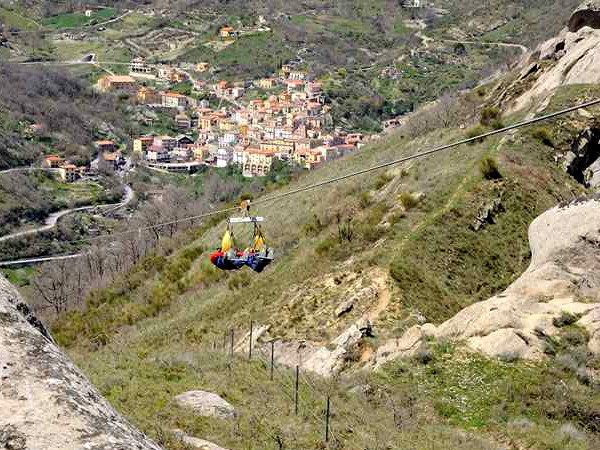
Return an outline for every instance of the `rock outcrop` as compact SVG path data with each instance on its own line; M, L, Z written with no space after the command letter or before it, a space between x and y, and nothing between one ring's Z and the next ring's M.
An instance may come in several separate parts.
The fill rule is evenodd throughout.
M560 86L581 84L591 84L600 82L600 0L592 0L583 3L572 15L568 25L558 36L541 44L523 64L521 75L515 83L515 92L523 92L510 106L510 111L516 111L535 106L544 106L546 101L550 98L552 93ZM524 83L528 84L525 89L517 88ZM510 86L506 92L513 90Z
M471 305L438 327L429 324L411 328L402 338L390 341L379 348L375 357L376 368L395 358L414 355L426 337L434 336L438 339L448 339L465 343L471 349L492 356L508 355L525 359L542 359L547 349L548 339L560 333L560 318L565 315L575 318L577 325L586 329L590 337L588 347L590 352L600 355L600 197L551 209L536 219L530 226L529 235L532 252L532 261L527 271L502 293L488 300Z
M4 278L0 276L0 448L18 450L79 450L83 449L108 450L136 449L141 450L159 450L159 447L125 420L103 399L86 378L55 345L46 329L32 313L16 291Z
M565 170L578 181L587 186L597 186L600 182L600 129L593 127L588 127L581 132L571 145L571 149L564 157L563 165Z
M359 353L361 344L365 337L372 335L372 329L369 320L365 318L361 318L336 338L327 346L306 342L291 341L287 342L278 341L273 344L276 363L289 367L301 366L303 370L315 373L324 377L329 377L343 371L349 362L354 361ZM263 347L262 352L266 354L267 349Z
M568 28L570 32L578 32L582 27L587 26L594 28L600 28L600 0L587 0L578 7L573 13L568 24Z
M202 450L228 450L216 444L206 440L191 436L186 434L180 430L173 430L174 435L179 439L186 445L190 447Z
M175 396L175 401L179 406L192 409L196 415L207 417L213 417L225 420L228 419L234 419L236 416L236 411L234 407L220 396L216 394L200 390L184 392L176 397Z

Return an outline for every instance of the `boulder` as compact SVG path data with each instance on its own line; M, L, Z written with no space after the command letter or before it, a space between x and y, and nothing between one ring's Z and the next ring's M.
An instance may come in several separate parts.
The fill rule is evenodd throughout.
M508 90L514 89L519 90L519 82L530 74L532 70L536 72L536 78L532 85L519 95L510 107L508 112L514 112L545 104L544 100L550 98L557 88L562 86L582 84L594 84L600 82L600 30L584 26L573 32L564 31L558 38L548 41L540 46L536 54L556 62L536 67L536 63L522 66L520 77ZM537 111L541 110L538 106Z
M202 450L228 450L212 442L185 434L182 430L173 430L173 434L185 444L191 447Z
M538 49L539 53L539 60L548 60L553 59L557 57L557 53L561 51L565 48L565 39L560 37L556 37L549 40L541 44Z
M593 28L600 28L600 0L586 0L572 14L568 24L569 31L576 32L585 26Z
M410 357L416 354L419 349L424 337L425 337L421 326L416 325L412 327L405 332L402 337L388 341L380 347L377 350L373 363L376 370L390 361L401 358Z
M340 317L345 314L349 312L353 309L354 305L354 299L350 299L342 303L336 308L335 313L336 317Z
M479 212L472 225L472 227L475 231L479 231L487 225L493 224L497 223L495 219L497 214L504 211L504 206L503 206L501 197L498 197L483 207Z
M349 358L357 353L354 352L359 350L365 337L372 336L372 326L368 318L361 318L337 337L327 346L306 342L275 342L275 358L278 363L290 367L300 366L302 370L309 371L324 377L330 377L341 372L347 365Z
M175 397L175 401L179 406L192 409L196 414L205 417L213 417L225 420L228 419L234 419L236 416L236 411L234 407L220 396L216 394L200 390L191 391L185 392Z
M0 448L17 450L34 449L51 449L72 450L89 449L116 450L121 449L160 450L159 446L153 442L121 416L104 400L78 368L56 347L47 330L31 311L14 288L0 275Z
M538 63L534 62L523 68L519 74L518 79L519 81L523 80L538 71L540 67Z
M252 347L257 348L258 341L267 341L270 339L268 334L270 326L266 325L254 324L252 332ZM235 344L234 351L236 353L246 353L249 351L250 339L250 330Z
M591 187L596 187L600 185L600 157L586 169L585 176L585 184Z

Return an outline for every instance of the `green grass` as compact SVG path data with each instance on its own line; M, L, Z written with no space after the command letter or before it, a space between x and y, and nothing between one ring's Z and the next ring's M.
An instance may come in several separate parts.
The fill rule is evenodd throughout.
M90 18L81 13L65 13L54 16L44 18L42 21L42 25L49 28L58 29L76 28L91 24L97 23L108 20L116 15L116 10L113 8L105 8L93 12Z
M1 23L8 27L14 27L21 30L33 30L39 28L38 24L34 21L15 11L0 7L0 23Z
M168 429L177 427L230 448L279 449L277 435L286 448L322 448L320 425L309 417L290 417L285 393L265 382L268 374L260 364L236 361L236 370L228 375L223 360L206 349L228 329L246 330L250 320L269 325L271 337L327 343L356 319L356 315L334 321L333 309L350 294L344 290L344 277L355 277L359 286L370 286L373 271L387 275L391 304L374 322L377 337L368 343L373 346L411 326L416 311L438 324L466 306L502 291L526 269L530 259L526 228L537 215L582 189L555 165L553 150L524 129L501 145L499 136L417 161L385 174L367 174L330 187L283 198L275 204L256 205L254 213L268 217L263 230L277 253L277 260L263 275L216 272L200 248L215 248L225 224L208 223L185 241L188 246L167 257L150 258L106 289L96 291L86 300L86 308L64 316L52 326L55 335L114 405L143 430L156 436L157 426ZM549 363L505 363L455 351L442 342L418 360L396 362L378 374L361 374L350 382L373 384L382 394L363 400L348 393L350 386L314 379L322 394L303 393L308 410L320 415L325 391L334 397L334 424L340 448L494 448L489 441L516 441L515 445L538 450L573 449L595 448L594 415L600 406L592 387L579 380L576 371ZM302 177L285 189L292 189L463 138L462 129L435 130L412 140L392 135L375 144ZM222 423L196 417L173 406L172 397L194 387L218 392L237 405L242 413L237 423ZM583 339L569 324L550 344L557 355L578 353ZM504 208L495 223L476 232L472 226L479 210L499 197ZM398 215L399 192L424 193L424 200ZM488 179L478 170L478 162L489 157L495 160L503 179ZM572 423L584 436L583 440L559 432L564 423ZM595 92L591 88L569 89L570 97L584 100ZM565 140L569 130L564 122L550 122L546 126L559 129ZM551 110L569 99L562 91L552 103ZM380 226L386 215L397 213L386 227ZM464 439L463 429L477 433L475 438ZM530 422L526 429L514 424L523 418ZM568 389L565 395L556 380L563 380Z
M15 269L4 268L0 271L7 279L10 283L17 287L21 288L30 285L31 279L35 274L36 269L32 266Z
M212 64L224 67L226 74L236 70L236 67L244 67L246 71L247 75L264 76L277 68L279 64L293 56L293 53L284 41L281 36L271 33L261 33L261 34L243 37L239 39L234 43L223 50L215 54L212 60Z
M40 188L51 194L56 204L65 205L84 205L102 203L107 201L107 197L102 186L95 183L74 183L70 184L64 183L54 180L46 180Z
M599 405L591 387L579 383L567 372L552 363L505 363L473 354L460 353L446 344L430 343L430 356L424 364L414 360L402 360L389 364L377 373L363 373L337 380L325 380L303 373L300 379L298 416L293 413L293 371L279 367L275 369L274 380L270 380L266 354L249 361L243 352L231 360L222 350L223 338L191 323L186 328L174 330L160 324L166 319L158 316L137 338L128 333L121 336L121 343L127 342L126 349L116 343L92 354L74 353L74 358L108 400L139 427L154 437L159 437L175 428L230 448L265 449L322 449L323 441L325 398L331 397L331 445L337 448L398 448L475 449L488 449L505 440L522 443L532 450L588 450L598 443L598 438L583 432ZM197 389L207 390L223 397L235 407L238 415L234 421L199 417L175 404L173 398L180 393ZM574 436L561 433L561 425L571 423L580 434ZM366 391L351 392L355 386L367 386ZM173 442L167 449L179 449Z

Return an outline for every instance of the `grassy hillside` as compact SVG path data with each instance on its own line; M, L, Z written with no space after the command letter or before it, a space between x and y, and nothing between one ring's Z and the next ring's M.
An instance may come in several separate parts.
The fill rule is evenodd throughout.
M431 342L412 360L399 361L376 373L348 371L343 378L326 381L311 376L311 389L303 382L301 417L290 415L291 372L279 369L276 383L270 383L264 363L236 359L230 373L226 359L212 348L231 327L239 334L248 328L249 322L268 325L273 338L306 340L324 345L375 305L359 303L352 313L337 319L332 312L349 294L346 289L377 285L390 291L389 302L372 317L374 335L354 358L354 369L386 338L398 336L421 317L438 324L467 305L499 292L524 271L530 261L526 227L538 214L583 190L554 164L554 153L567 147L571 138L583 124L581 116L573 115L544 125L544 130L526 129L440 154L379 173L373 173L259 207L255 212L269 218L264 231L277 252L277 262L261 276L247 271L231 274L217 272L207 261L208 250L216 246L224 224L207 223L186 238L187 245L164 256L151 256L108 288L91 293L84 308L57 319L52 327L55 336L113 404L145 431L165 441L168 448L180 448L166 436L174 427L233 449L322 448L323 399L328 392L332 398L335 448L433 448L490 449L508 445L536 449L593 449L599 444L597 387L563 357L537 364L494 360L465 354L444 342ZM465 129L440 127L411 139L407 128L346 158L331 163L291 184L291 189L464 137ZM174 405L172 397L188 389L206 389L222 395L240 408L240 418L230 423L196 417ZM587 339L583 331L569 326L557 340L557 351L597 369L598 361L588 360L581 346ZM547 110L599 95L598 88L582 86L560 91ZM503 204L494 221L477 231L472 227L481 209L497 199ZM369 385L366 393L351 393L352 387ZM561 379L568 388L560 390L555 380ZM517 118L503 117L506 124Z

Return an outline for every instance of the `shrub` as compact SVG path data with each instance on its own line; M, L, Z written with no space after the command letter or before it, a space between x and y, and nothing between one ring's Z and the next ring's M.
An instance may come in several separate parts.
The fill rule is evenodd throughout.
M309 237L318 235L323 229L324 225L316 214L314 214L312 220L306 223L302 227L302 231L304 235Z
M375 188L378 190L382 188L392 181L394 177L390 174L386 172L379 174L375 182Z
M560 316L554 318L553 321L553 325L558 328L560 328L566 326L571 325L574 323L578 320L577 316L574 315L566 311L562 311L564 312L561 312Z
M481 174L485 179L490 180L501 179L502 175L499 170L497 163L492 157L487 157L478 162L478 167Z
M545 145L554 148L555 146L551 131L545 127L538 127L533 130L532 135L536 139L543 143Z
M470 139L474 138L487 132L486 128L481 125L478 125L473 127L466 131L466 137ZM483 137L482 139L479 139L475 142L483 142Z
M317 255L321 256L326 254L330 252L336 245L336 240L332 237L328 237L322 241L316 246L315 251Z
M495 119L491 122L490 126L495 130L499 130L505 128L505 124L499 119Z
M432 349L427 345L422 345L419 349L416 354L415 353L414 359L421 364L426 365L434 359L434 353Z
M419 198L418 197L415 193L407 192L403 192L399 194L398 199L401 205L405 210L409 210L416 207L417 206L419 202Z
M364 191L360 193L359 198L359 206L363 209L367 208L372 202L372 197L371 195L368 191Z
M481 112L480 121L481 125L487 126L491 125L493 121L499 120L501 116L501 112L498 108L492 107L485 107Z
M358 231L363 241L367 243L372 243L378 241L382 236L382 231L379 227L368 224L363 224L359 227Z

